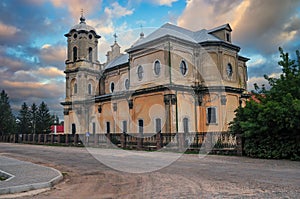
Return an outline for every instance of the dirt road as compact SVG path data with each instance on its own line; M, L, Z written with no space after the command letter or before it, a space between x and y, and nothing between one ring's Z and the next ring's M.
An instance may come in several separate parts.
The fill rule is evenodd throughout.
M84 148L39 146L34 145L14 144L10 144L0 143L0 154L11 157L53 167L61 171L64 175L64 181L49 191L44 192L34 196L28 196L23 198L47 199L45 198L106 198L298 198L300 195L300 162L296 162L281 160L268 160L252 159L243 157L223 156L206 156L201 158L196 154L184 155L171 164L161 169L152 172L142 173L131 173L119 171L111 168L103 164L97 160ZM120 156L117 152L104 150L100 154L105 157L109 157L113 159L115 165L128 166L123 163L126 161L132 164L141 165L143 168L148 165L142 159L129 159L129 155ZM145 155L141 153L141 157L155 156L158 161L167 160L171 155L167 153L149 153Z

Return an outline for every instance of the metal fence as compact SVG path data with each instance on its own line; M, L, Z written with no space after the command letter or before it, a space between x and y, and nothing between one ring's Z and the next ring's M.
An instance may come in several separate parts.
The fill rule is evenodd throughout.
M162 149L180 151L202 151L207 153L220 154L229 154L242 155L242 141L240 136L236 136L226 132L190 132L188 133L165 133L149 134L126 133L92 134L87 136L86 134L16 134L0 136L0 142L24 143L33 144L46 144L69 145L79 146L100 147L117 147L125 149L148 150L157 150Z

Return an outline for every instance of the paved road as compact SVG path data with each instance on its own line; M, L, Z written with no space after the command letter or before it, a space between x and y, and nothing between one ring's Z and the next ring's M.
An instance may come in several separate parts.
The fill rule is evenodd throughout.
M43 195L36 196L36 198L62 198L67 194L76 198L191 198L299 198L300 194L300 162L296 162L283 160L265 160L226 156L207 156L199 158L199 155L184 155L169 165L153 172L143 173L145 167L154 170L161 167L165 162L169 164L171 159L177 155L164 152L160 153L138 152L138 154L123 153L121 150L101 150L93 151L94 155L93 157L86 148L56 147L0 143L0 154L26 160L54 167L68 174L67 180L56 186L57 188ZM98 161L97 158L106 161L110 162L114 169L107 166ZM145 162L146 159L152 159L148 162ZM128 172L119 172L120 169Z
M8 179L4 181L0 181L0 195L3 194L20 193L18 192L28 191L36 189L47 188L52 187L56 183L60 181L63 177L61 173L55 169L27 162L22 161L11 158L5 157L0 155L0 171L3 175L3 172Z

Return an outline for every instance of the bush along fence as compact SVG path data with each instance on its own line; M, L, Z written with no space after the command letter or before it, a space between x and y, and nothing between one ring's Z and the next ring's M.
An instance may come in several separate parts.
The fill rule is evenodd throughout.
M145 133L141 135L136 133L124 133L90 134L13 134L0 136L0 142L22 143L33 144L52 144L76 146L101 147L117 147L125 149L150 150L157 150L162 149L173 151L200 151L205 153L218 154L243 155L243 149L241 136L229 134L228 132L198 132L194 133L159 133L155 134Z

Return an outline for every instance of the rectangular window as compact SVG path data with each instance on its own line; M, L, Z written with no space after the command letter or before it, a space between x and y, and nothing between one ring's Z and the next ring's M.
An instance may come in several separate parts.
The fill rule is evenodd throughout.
M226 40L227 42L231 42L230 39L230 34L228 33L226 33Z
M72 123L72 134L76 134L76 124L74 123Z
M143 125L144 127L143 120L141 119L139 120L138 121L138 131L142 136L143 132Z
M96 132L96 126L94 121L92 124L92 132L94 136Z
M155 120L156 126L156 133L161 133L161 120L162 119L158 118Z
M184 133L188 133L189 131L188 122L188 118L184 118L183 121L183 125Z
M216 124L217 122L216 107L208 107L207 110L207 123L210 124Z
M123 133L127 133L127 121L123 121L122 124L122 129Z
M106 133L110 133L110 122L106 122Z

